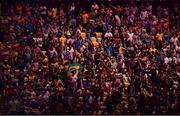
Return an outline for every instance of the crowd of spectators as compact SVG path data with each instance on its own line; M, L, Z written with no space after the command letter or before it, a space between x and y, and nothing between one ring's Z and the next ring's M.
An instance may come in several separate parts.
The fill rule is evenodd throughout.
M50 7L46 5L17 4L14 4L5 9L0 17L1 40L0 45L0 114L80 114L107 115L112 114L116 115L125 114L180 114L180 40L180 13L179 4L173 2L171 7L158 4L155 8L151 2L145 2L137 5L132 2L129 4L104 5L103 2L93 2L90 9L81 9L77 1L66 6L62 3L57 7ZM69 65L74 63L82 65L82 69L78 74L73 72L71 76L67 76Z

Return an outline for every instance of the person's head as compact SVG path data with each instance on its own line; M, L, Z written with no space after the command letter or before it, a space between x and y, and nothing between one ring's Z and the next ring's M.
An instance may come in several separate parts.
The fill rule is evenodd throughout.
M84 9L82 13L85 14L86 12Z

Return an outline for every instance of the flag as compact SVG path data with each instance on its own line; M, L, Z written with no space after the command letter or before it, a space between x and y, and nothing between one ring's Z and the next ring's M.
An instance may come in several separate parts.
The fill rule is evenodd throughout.
M78 75L79 73L82 69L83 68L81 64L75 63L77 64L70 64L68 69L67 76L68 77L72 76L73 74Z

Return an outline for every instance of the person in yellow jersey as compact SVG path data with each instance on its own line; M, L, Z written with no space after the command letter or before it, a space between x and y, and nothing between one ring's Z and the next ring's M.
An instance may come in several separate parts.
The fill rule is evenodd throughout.
M65 46L66 38L64 35L64 33L59 39L60 45Z
M86 32L84 31L82 32L81 33L81 38L84 39L86 38Z
M91 37L92 45L93 43L94 47L97 47L98 45L97 39L95 37Z
M100 32L95 32L96 37L98 42L101 42L102 38L102 33Z
M157 51L157 50L154 45L149 49L149 51L151 54L155 54Z
M160 30L156 35L156 39L159 41L163 41L163 32Z
M66 36L70 37L71 35L70 29L69 31L68 29L65 33Z
M123 54L123 53L125 49L124 47L120 46L118 50L119 52L119 54Z

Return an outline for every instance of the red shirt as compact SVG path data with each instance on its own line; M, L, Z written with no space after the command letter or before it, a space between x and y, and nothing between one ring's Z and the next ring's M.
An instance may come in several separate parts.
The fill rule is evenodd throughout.
M114 38L114 41L118 43L119 43L121 39L119 38Z

